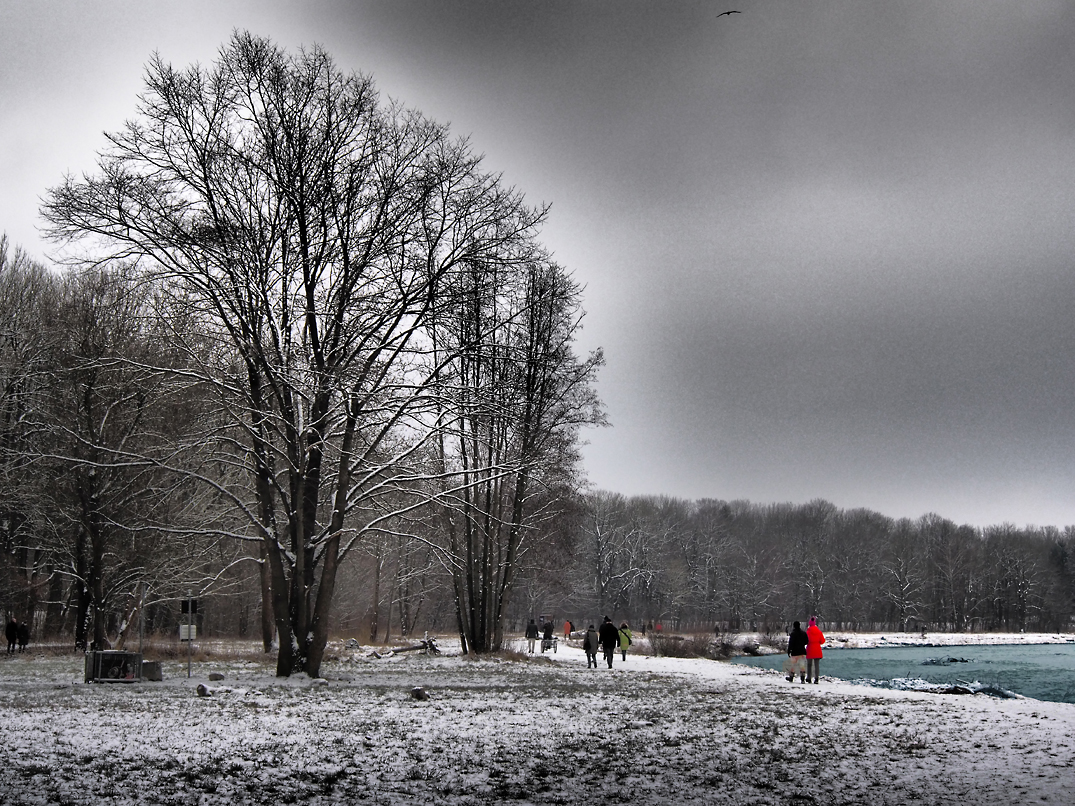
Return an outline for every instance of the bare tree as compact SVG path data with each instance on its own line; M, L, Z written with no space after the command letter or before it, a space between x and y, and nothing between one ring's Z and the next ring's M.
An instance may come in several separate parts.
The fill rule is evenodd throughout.
M215 385L230 422L217 436L222 451L241 458L254 484L225 490L251 525L232 536L262 543L279 646L277 674L319 673L339 562L364 534L389 529L400 494L429 490L429 469L419 463L438 416L428 394L437 369L427 327L451 273L482 261L498 262L502 251L526 238L537 220L497 178L482 174L465 141L450 141L444 128L394 105L382 108L368 76L342 74L320 47L291 56L267 41L240 32L210 68L174 69L156 57L150 61L136 119L109 139L96 177L72 178L51 191L43 211L57 239L96 237L107 255L136 257L190 313L219 348L190 358L202 361L201 378Z
M218 510L203 490L193 489L189 478L173 474L160 465L198 459L197 439L191 451L182 451L188 425L201 420L200 397L171 364L168 347L151 305L152 288L135 282L129 267L116 266L65 275L51 326L53 333L49 401L35 413L35 422L47 440L32 456L51 475L50 498L60 539L55 540L62 562L58 569L70 580L75 617L75 644L105 646L108 634L123 633L130 625L141 590L150 583L161 596L174 586L195 584L200 577L211 582L213 570L195 559L209 544L196 537Z
M54 316L59 293L59 280L9 241L6 235L0 237L0 502L0 551L6 559L0 579L0 608L32 624L39 604L47 602L55 580L54 522L50 517L49 491L53 488L40 463L34 463L34 454L40 451L44 438L38 419L50 396L55 330L47 326Z
M572 349L581 321L580 289L561 267L521 243L521 259L469 264L455 295L457 304L443 313L434 332L436 350L446 356L438 372L438 392L442 402L437 459L443 475L440 498L447 540L447 560L452 574L461 636L466 649L482 652L501 648L505 620L529 538L560 510L560 488L572 486L579 427L604 421L592 384L602 358L599 352L579 360ZM507 255L518 257L518 248Z

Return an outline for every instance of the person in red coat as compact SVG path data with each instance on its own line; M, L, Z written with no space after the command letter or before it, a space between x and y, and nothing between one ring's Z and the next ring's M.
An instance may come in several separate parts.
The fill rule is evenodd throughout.
M823 655L821 647L825 642L825 636L817 625L816 618L812 616L809 620L809 625L806 632L807 638L807 681L819 684L819 664Z

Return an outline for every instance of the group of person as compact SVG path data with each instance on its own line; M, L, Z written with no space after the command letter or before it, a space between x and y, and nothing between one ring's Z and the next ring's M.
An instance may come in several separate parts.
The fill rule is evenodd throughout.
M30 634L28 623L18 621L13 615L5 626L5 637L7 641L7 653L11 654L15 652L17 647L19 652L24 651L29 642Z
M783 666L787 682L793 682L797 675L801 684L811 683L819 685L820 661L823 656L822 646L826 639L818 625L816 617L811 616L805 631L799 621L795 621L788 640L788 659ZM608 668L612 669L615 653L619 651L624 662L627 658L627 652L632 642L632 633L626 621L617 628L610 617L605 616L599 629L591 623L584 634L582 647L586 655L588 668L598 668L597 653L601 649ZM553 625L546 620L540 632L534 619L530 619L525 636L528 641L528 652L533 655L538 637L542 637L542 652L548 649L553 639ZM566 621L564 627L564 637L569 638L575 629L571 621Z
M626 620L617 628L610 617L606 616L599 629L591 623L584 634L582 646L587 658L588 668L597 668L597 650L602 650L607 667L612 669L614 656L618 650L621 654L622 660L626 662L628 649L632 643L632 632ZM546 620L540 628L534 619L530 619L525 634L528 645L528 654L534 654L537 642L541 639L541 652L550 648L554 639L552 623ZM564 638L570 638L574 631L574 624L567 620L564 625Z
M600 628L596 629L593 624L589 625L583 640L583 649L587 657L588 668L597 668L597 652L599 647L603 652L604 659L609 669L613 668L613 660L617 650L621 652L623 661L627 660L627 651L632 642L632 634L627 622L622 622L619 628L615 626L610 617L605 616Z
M553 636L554 628L551 622L546 621L540 629L533 618L529 622L527 626L525 636L528 642L528 653L533 655L537 640L541 638L541 652L543 653L553 647L554 635Z
M820 661L823 657L822 646L825 642L825 636L817 624L816 617L811 616L806 631L802 630L799 620L795 621L788 640L788 659L785 663L785 677L788 682L793 682L797 675L802 684L810 683L818 684Z

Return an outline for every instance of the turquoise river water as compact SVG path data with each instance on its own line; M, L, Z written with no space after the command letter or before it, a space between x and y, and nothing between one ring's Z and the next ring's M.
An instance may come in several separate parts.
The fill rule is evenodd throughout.
M1045 701L1075 703L1075 644L1053 644L1049 645L984 645L929 647L885 647L869 649L826 649L820 665L821 675L880 687L923 690L938 690L956 686L999 696L1019 695ZM734 662L769 669L781 669L787 656L781 655L737 658Z

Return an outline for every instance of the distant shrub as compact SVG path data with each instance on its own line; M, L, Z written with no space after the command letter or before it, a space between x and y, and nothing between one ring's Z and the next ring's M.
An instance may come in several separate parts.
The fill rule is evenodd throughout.
M654 634L649 635L649 642L653 656L658 656L682 658L697 658L702 657L714 659L720 657L719 648L708 634L696 635Z
M506 660L519 662L528 660L531 656L519 649L509 646L495 653L494 656Z

